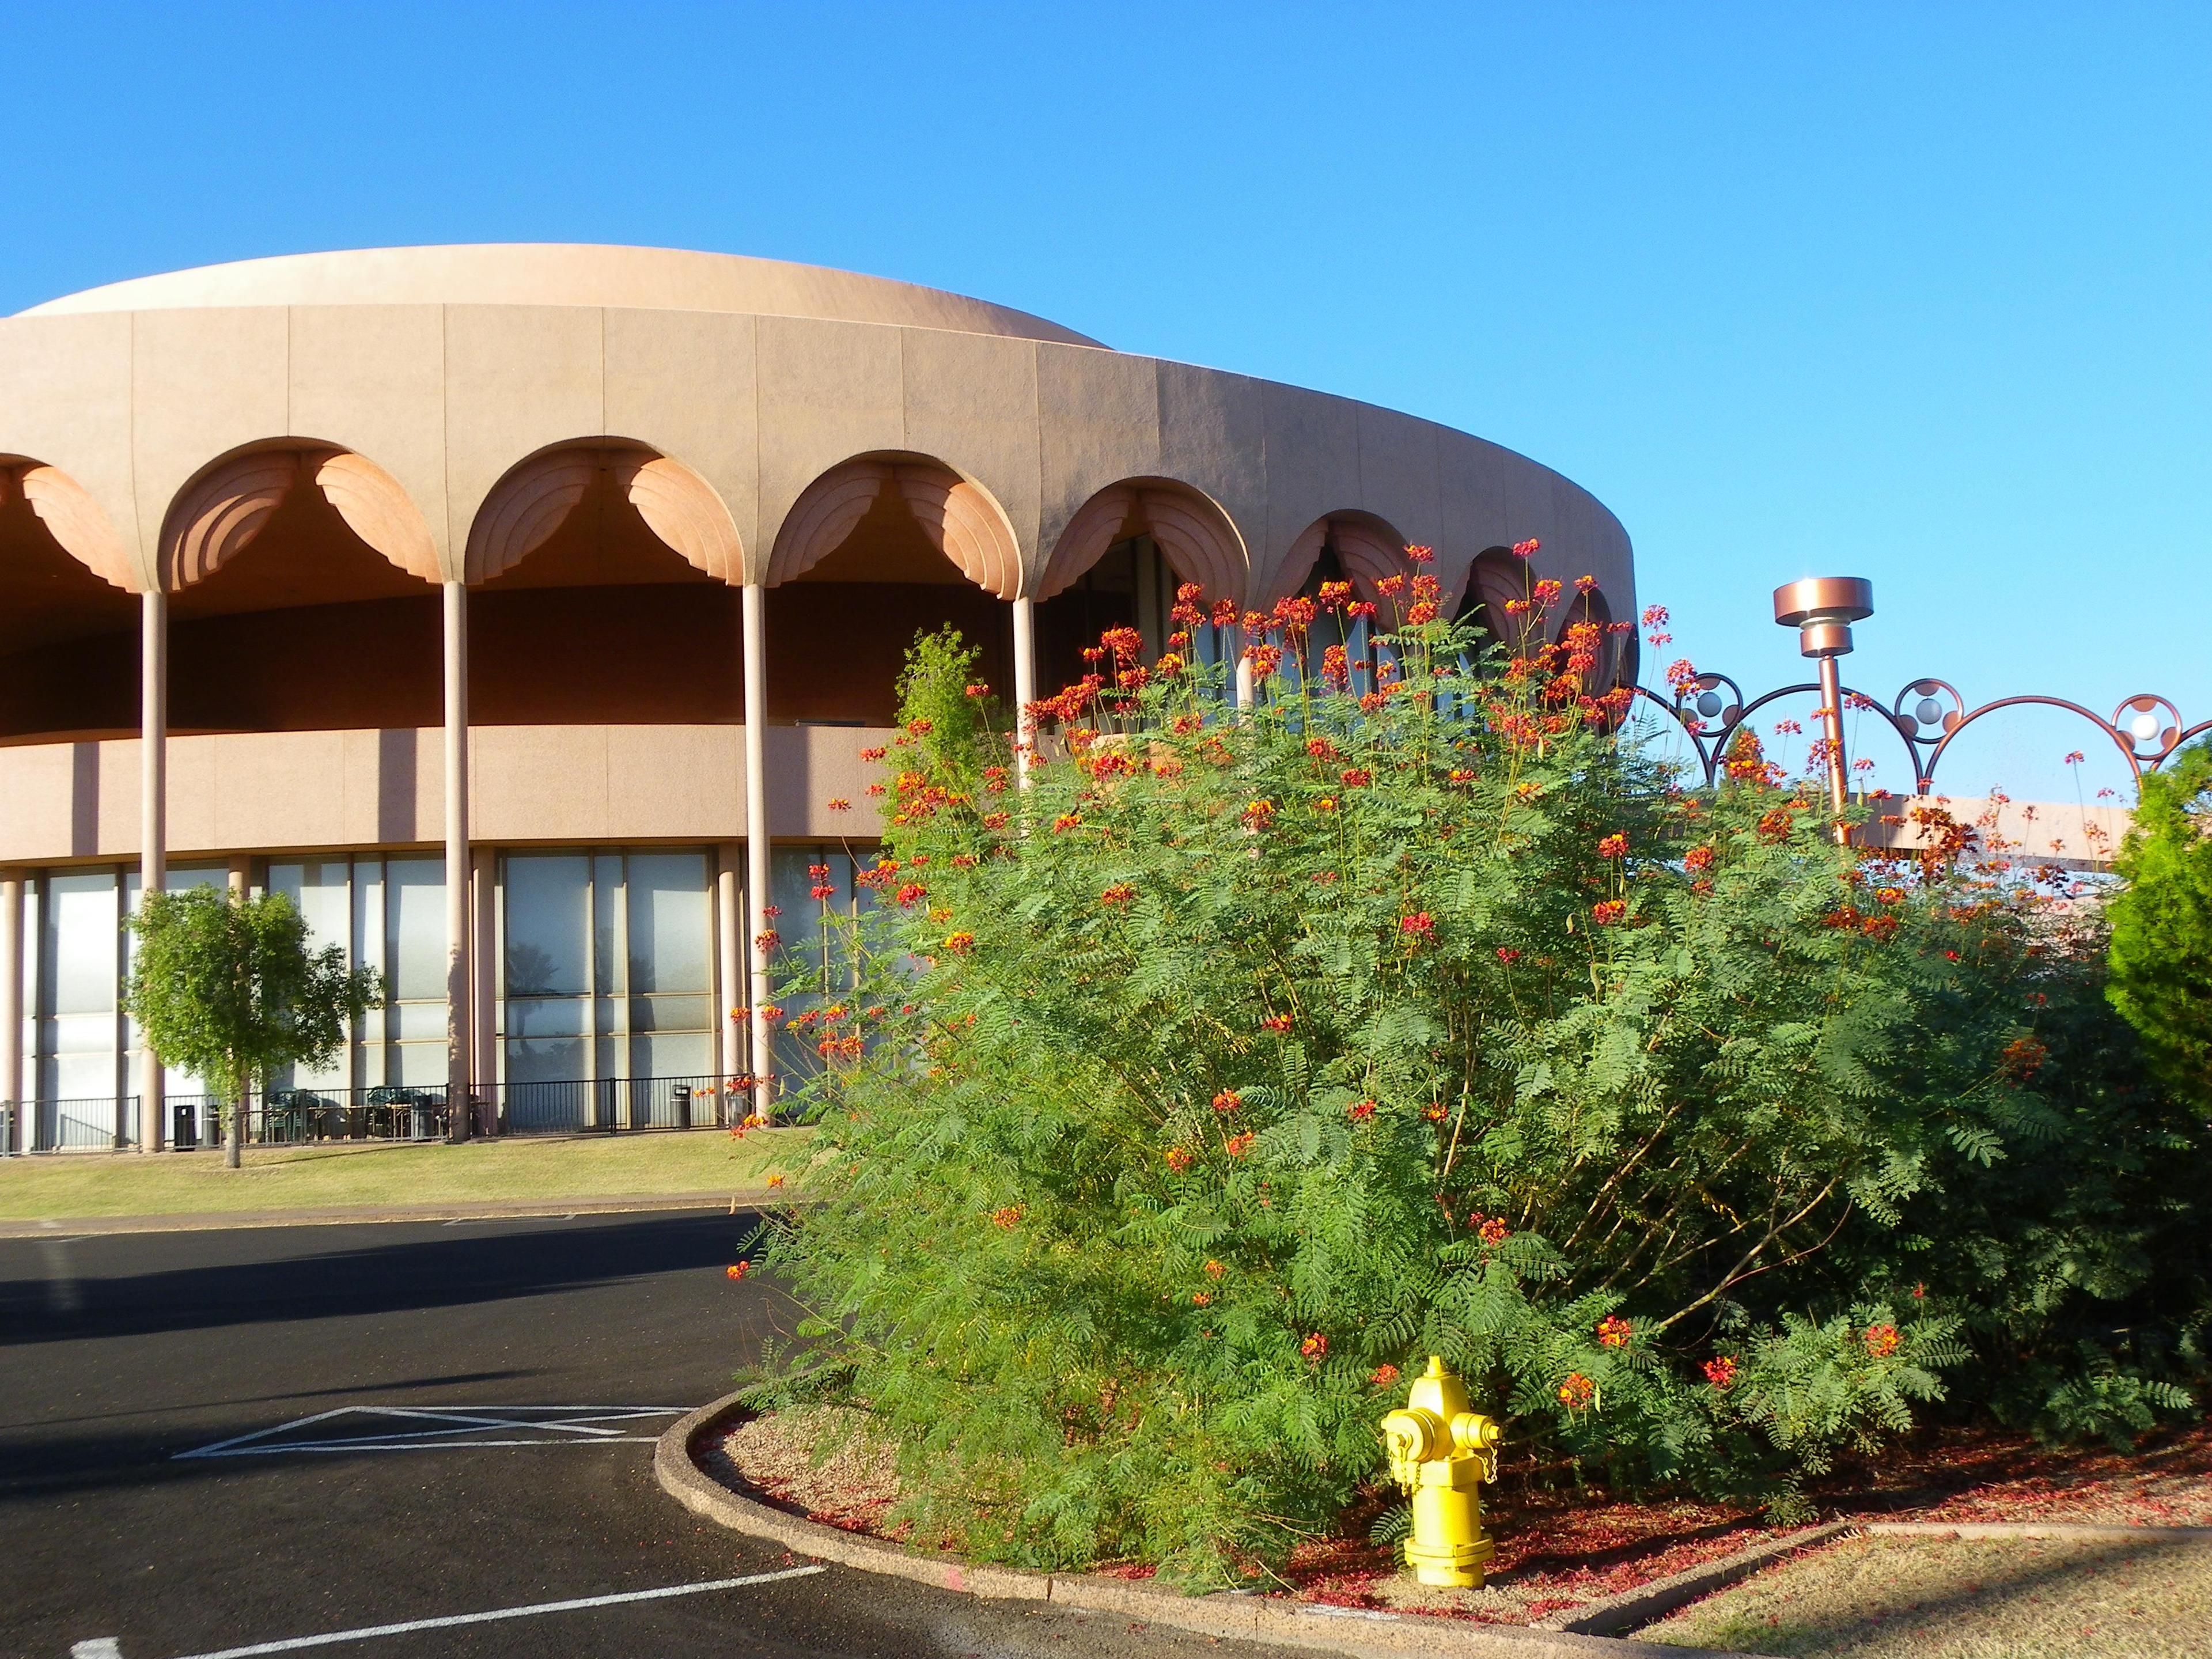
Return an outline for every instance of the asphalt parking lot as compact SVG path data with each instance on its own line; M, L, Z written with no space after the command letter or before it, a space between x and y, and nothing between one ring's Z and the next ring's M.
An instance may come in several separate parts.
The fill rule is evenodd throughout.
M1167 1655L1264 1651L1106 1620L993 1604L803 1560L693 1519L651 1477L652 1440L676 1415L726 1390L731 1373L791 1316L771 1287L725 1277L750 1219L696 1214L504 1222L325 1226L0 1241L0 1651L43 1659L197 1659L301 1650L391 1659L436 1656Z

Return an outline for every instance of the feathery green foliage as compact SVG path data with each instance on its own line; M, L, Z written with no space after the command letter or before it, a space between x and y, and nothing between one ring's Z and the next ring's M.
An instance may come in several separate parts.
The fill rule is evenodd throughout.
M238 1167L249 1093L273 1070L289 1064L328 1065L346 1041L349 1024L381 997L381 976L374 969L349 969L341 946L310 951L305 921L288 895L272 892L252 900L208 886L149 895L129 923L139 938L125 1003L163 1061L201 1078L213 1091L230 1093L233 1107L225 1155L231 1167Z
M811 1315L760 1398L858 1402L898 1445L920 1534L1030 1565L1135 1557L1192 1584L1247 1579L1340 1517L1380 1472L1379 1418L1426 1353L1442 1354L1509 1425L1510 1468L1764 1494L1786 1512L1801 1475L1905 1430L1952 1376L2014 1377L2037 1344L2089 1342L2107 1371L2126 1369L2080 1310L2137 1295L2160 1239L2201 1260L2205 1138L2176 1135L2150 1102L2051 1087L2056 1030L2104 1016L2080 965L2100 954L2056 926L2033 890L1931 859L1884 862L1835 845L1823 802L1741 743L1717 794L1691 793L1580 684L1602 643L1587 626L1505 663L1440 621L1417 583L1407 622L1373 671L1318 644L1349 592L1294 603L1251 640L1258 703L1237 709L1222 672L1170 656L1141 669L1133 630L1108 635L1099 677L1052 700L1030 787L1018 790L957 637L924 639L912 653L885 854L862 878L876 902L787 986L786 1019L822 1057L798 1099L821 1129L806 1209L773 1229L769 1255ZM2024 1175L2041 1213L2017 1215L2004 1194ZM1205 623L1182 594L1177 653Z
M2171 768L2143 776L2139 803L2114 865L2126 884L2111 903L2111 1000L2140 1034L2154 1069L2166 1087L2212 1120L2212 738L2182 750Z

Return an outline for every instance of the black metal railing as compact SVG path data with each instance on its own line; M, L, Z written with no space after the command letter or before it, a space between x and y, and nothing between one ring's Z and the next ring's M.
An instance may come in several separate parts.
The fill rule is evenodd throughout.
M22 1102L0 1109L0 1151L20 1153L126 1150L137 1146L139 1097L132 1095Z
M615 1078L585 1080L506 1082L488 1091L502 1132L518 1134L636 1131L717 1127L732 1121L732 1103L738 1118L748 1109L741 1098L727 1092L730 1080L715 1074L675 1078Z

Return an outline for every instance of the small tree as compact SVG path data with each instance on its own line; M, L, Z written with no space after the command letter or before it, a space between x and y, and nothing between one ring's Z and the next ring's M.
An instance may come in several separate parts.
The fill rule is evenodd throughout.
M2182 752L2172 771L2150 774L2142 779L2140 804L2114 865L2128 885L2112 902L2109 998L2141 1035L2153 1068L2172 1094L2212 1119L2212 743L2199 742Z
M205 887L148 896L130 924L139 938L125 1005L162 1060L191 1072L232 1101L225 1163L239 1167L251 1091L274 1070L289 1064L328 1065L346 1042L349 1023L382 996L382 977L376 970L349 969L342 946L310 950L305 921L289 897L276 892L252 901Z

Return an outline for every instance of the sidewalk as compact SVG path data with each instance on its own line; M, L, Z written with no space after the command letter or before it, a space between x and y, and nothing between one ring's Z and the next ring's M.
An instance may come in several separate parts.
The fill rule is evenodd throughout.
M0 1220L0 1240L347 1224L461 1221L662 1212L723 1211L734 1214L769 1204L787 1202L780 1193L759 1187L734 1193L696 1193L514 1201L303 1207L295 1209Z

